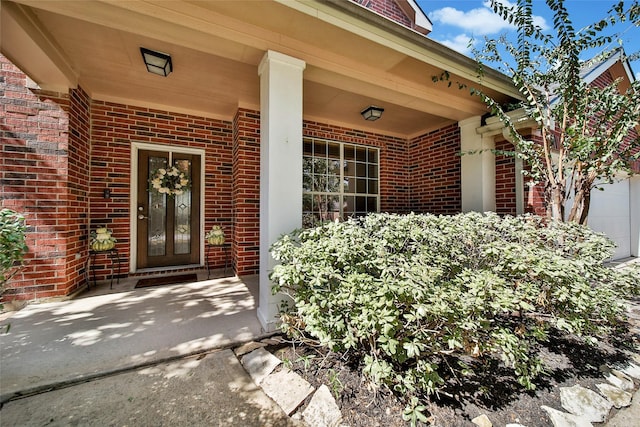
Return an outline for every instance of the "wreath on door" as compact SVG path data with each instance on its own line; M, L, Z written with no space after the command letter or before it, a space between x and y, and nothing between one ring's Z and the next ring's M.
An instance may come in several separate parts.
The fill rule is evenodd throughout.
M175 166L170 167L172 168L160 168L153 172L149 181L150 185L150 190L162 194L166 194L170 197L183 194L187 190L190 188L190 181L187 175Z

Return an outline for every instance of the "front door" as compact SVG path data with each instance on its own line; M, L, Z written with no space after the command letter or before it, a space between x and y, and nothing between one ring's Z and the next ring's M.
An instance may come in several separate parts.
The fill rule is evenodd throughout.
M201 159L199 155L173 152L139 150L138 155L137 233L137 268L145 268L195 264L200 264L200 177Z

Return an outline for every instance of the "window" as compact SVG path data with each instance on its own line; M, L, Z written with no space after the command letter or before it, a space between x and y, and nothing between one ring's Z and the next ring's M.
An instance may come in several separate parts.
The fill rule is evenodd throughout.
M325 221L343 220L353 216L362 216L370 212L377 212L379 208L379 149L316 139L305 138L303 152L303 227L310 227Z

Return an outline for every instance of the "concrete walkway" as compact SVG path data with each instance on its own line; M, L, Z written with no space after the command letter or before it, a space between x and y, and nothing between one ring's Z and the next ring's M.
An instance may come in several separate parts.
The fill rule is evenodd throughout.
M186 284L139 289L60 302L29 305L3 322L11 324L10 333L0 335L0 402L55 386L165 361L170 361L180 357L255 339L263 335L255 313L257 297L250 290L257 292L257 277L242 281L237 278L226 278Z
M200 426L241 427L250 426L273 427L292 427L296 425L250 378L231 350L222 350L216 352L143 368L81 384L8 402L0 409L0 425L29 427L52 426L137 426Z

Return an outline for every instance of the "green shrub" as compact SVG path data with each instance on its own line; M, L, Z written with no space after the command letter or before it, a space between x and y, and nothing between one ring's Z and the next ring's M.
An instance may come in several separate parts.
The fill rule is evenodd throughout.
M606 237L574 224L554 222L547 224L540 217L528 216L501 218L494 214L469 213L452 216L375 214L341 223L332 223L283 236L272 248L272 254L279 263L272 272L273 291L290 295L295 305L282 313L283 329L291 334L300 332L313 337L334 351L349 352L361 358L365 374L378 384L384 384L406 396L409 403L405 416L415 422L424 408L415 397L436 391L443 383L439 364L445 357L462 356L478 358L499 356L515 373L520 383L528 389L534 388L533 380L542 372L543 366L536 354L538 341L544 341L551 328L594 340L609 333L623 311L619 298L637 291L640 281L639 273L614 270L602 264L611 256L613 245ZM461 364L455 368L464 375L465 365Z
M2 295L6 284L9 280L19 269L22 265L23 259L28 249L25 243L25 228L23 216L9 209L2 209L0 212L0 296Z

